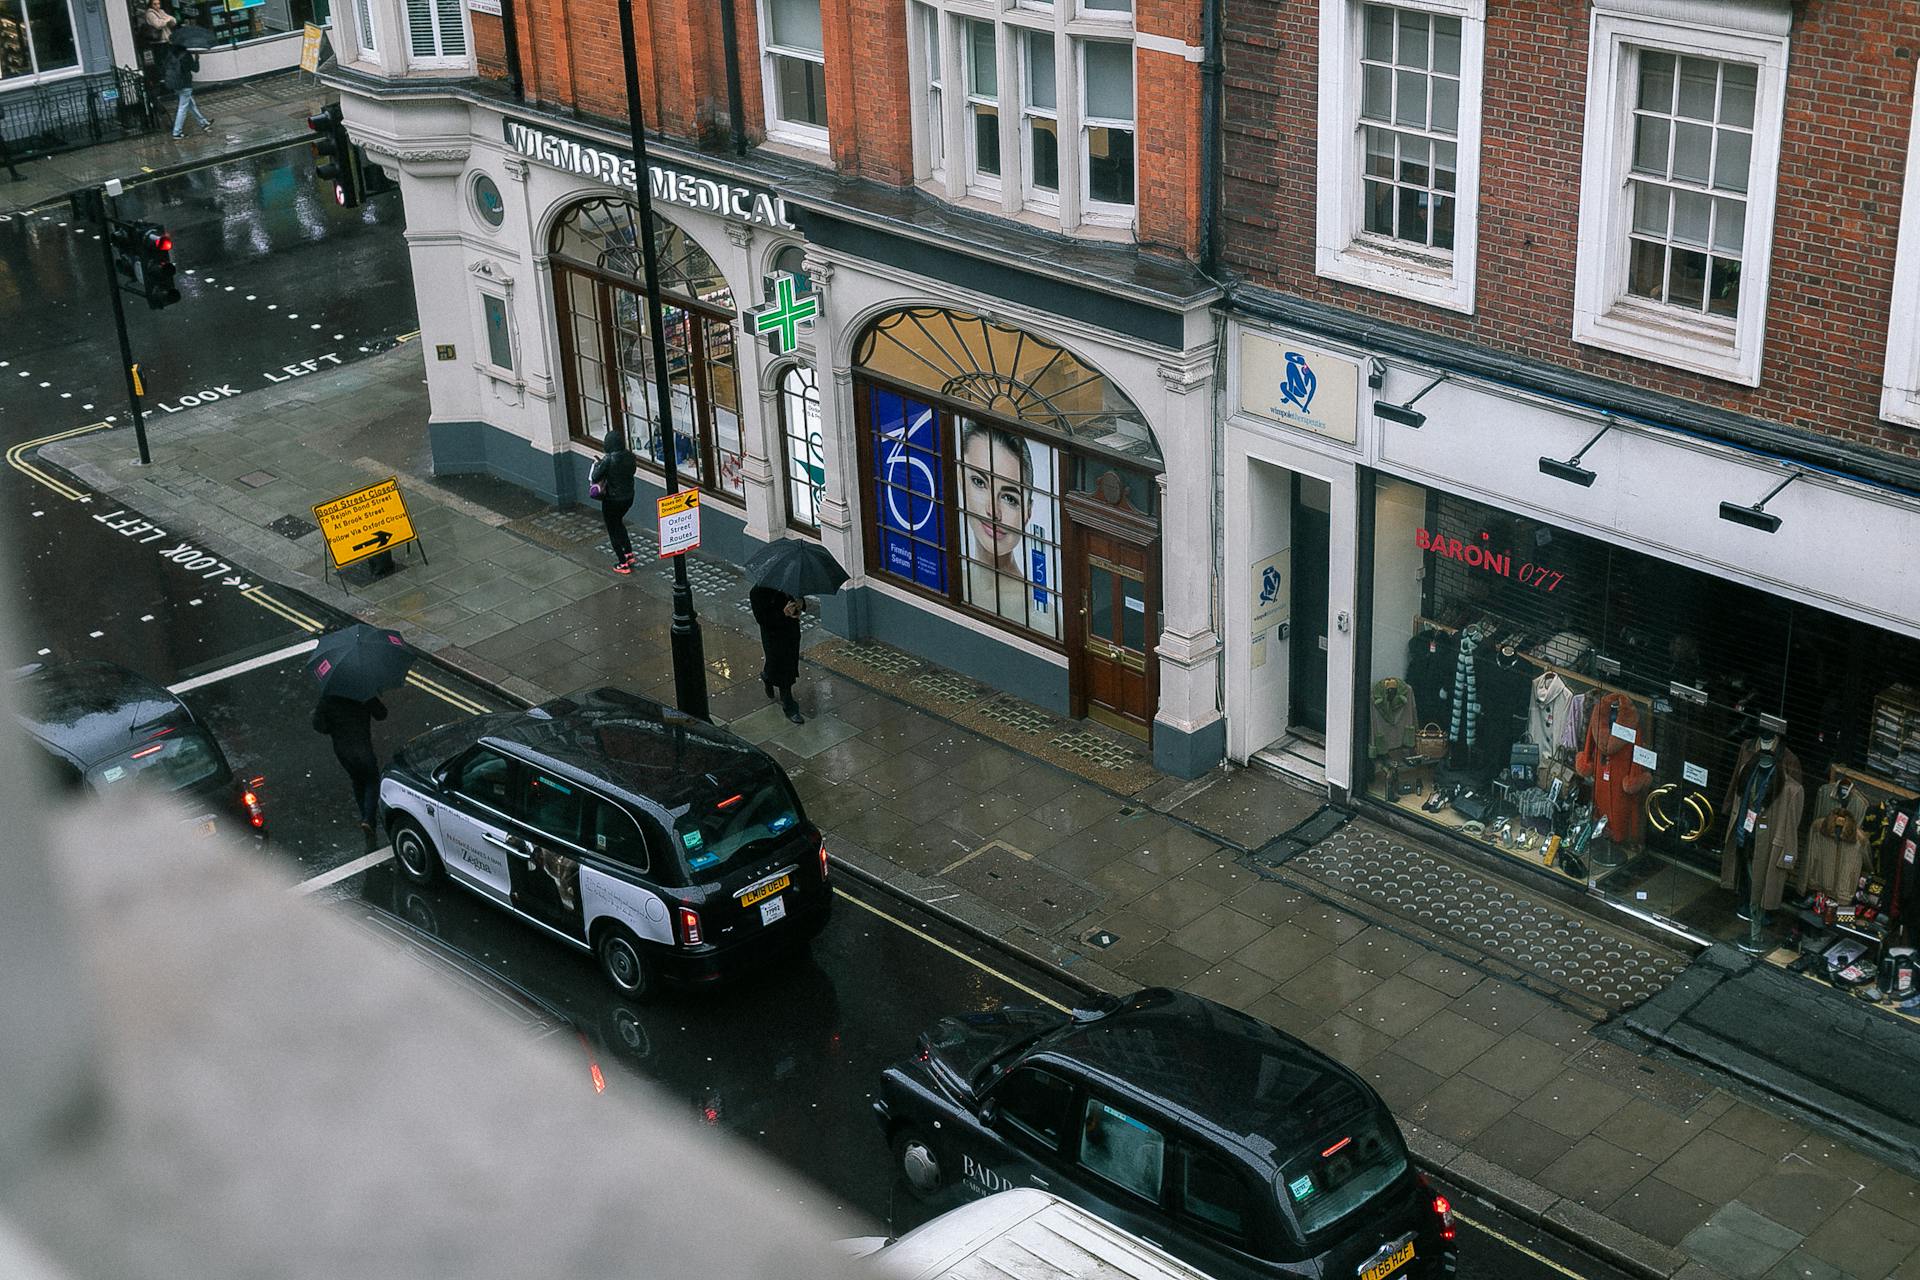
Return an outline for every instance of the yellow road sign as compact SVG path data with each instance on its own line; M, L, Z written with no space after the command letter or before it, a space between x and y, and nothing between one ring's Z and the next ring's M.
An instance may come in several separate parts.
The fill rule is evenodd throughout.
M697 548L700 544L699 491L696 487L657 498L658 537L661 557L670 557Z
M317 73L323 35L323 28L310 23L304 25L300 61L300 69L309 73Z
M415 539L416 535L394 476L384 481L313 506L315 519L327 541L330 554L336 567L342 568Z

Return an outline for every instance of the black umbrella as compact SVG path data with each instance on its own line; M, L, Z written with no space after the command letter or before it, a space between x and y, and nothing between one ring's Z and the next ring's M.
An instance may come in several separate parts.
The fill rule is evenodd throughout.
M198 26L183 25L176 28L168 41L176 48L186 50L204 50L212 48L216 42L215 34L211 29Z
M817 544L794 539L781 539L767 545L750 557L745 567L754 585L769 587L795 597L832 594L849 578L849 574L825 548Z
M397 632L359 623L321 636L308 667L320 684L322 695L365 701L402 682L416 655Z

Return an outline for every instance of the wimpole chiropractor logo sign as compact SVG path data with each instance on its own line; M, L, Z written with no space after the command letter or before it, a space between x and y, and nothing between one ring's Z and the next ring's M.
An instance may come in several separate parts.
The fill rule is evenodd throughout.
M769 190L726 182L655 163L650 165L649 188L653 200L705 212L743 222L792 230L783 199ZM536 162L616 188L631 190L634 186L635 162L629 154L582 138L507 118L503 123L506 141L513 150Z
M1240 408L1244 414L1291 426L1349 444L1357 442L1358 398L1358 369L1355 361L1303 344L1243 328L1240 343Z

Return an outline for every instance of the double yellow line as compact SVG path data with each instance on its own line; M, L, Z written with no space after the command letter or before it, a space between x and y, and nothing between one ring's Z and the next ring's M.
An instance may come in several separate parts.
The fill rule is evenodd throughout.
M109 428L113 425L103 420L85 426L19 443L7 449L6 458L8 465L69 501L78 501L88 496L86 492L62 481L26 461L26 455L44 445Z
M474 715L489 714L491 708L452 690L414 671L410 671L406 678L407 683L437 697L458 709Z
M249 587L240 593L251 602L310 633L319 633L325 629L324 623L267 594L261 587Z

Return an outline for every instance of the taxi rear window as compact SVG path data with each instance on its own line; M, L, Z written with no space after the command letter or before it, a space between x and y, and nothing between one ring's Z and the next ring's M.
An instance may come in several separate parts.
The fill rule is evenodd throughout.
M125 790L132 783L165 791L175 791L215 777L221 769L221 758L210 740L195 730L185 730L166 736L95 765L87 772L87 781L97 790L103 792Z
M1395 1182L1407 1169L1406 1152L1396 1132L1376 1115L1356 1117L1354 1121L1283 1166L1279 1177L1281 1196L1290 1206L1304 1237L1310 1238L1348 1216Z
M751 856L756 847L781 838L800 823L798 803L787 784L779 776L768 774L738 790L722 792L695 802L675 819L671 841L688 874L698 876L717 871L738 858Z

